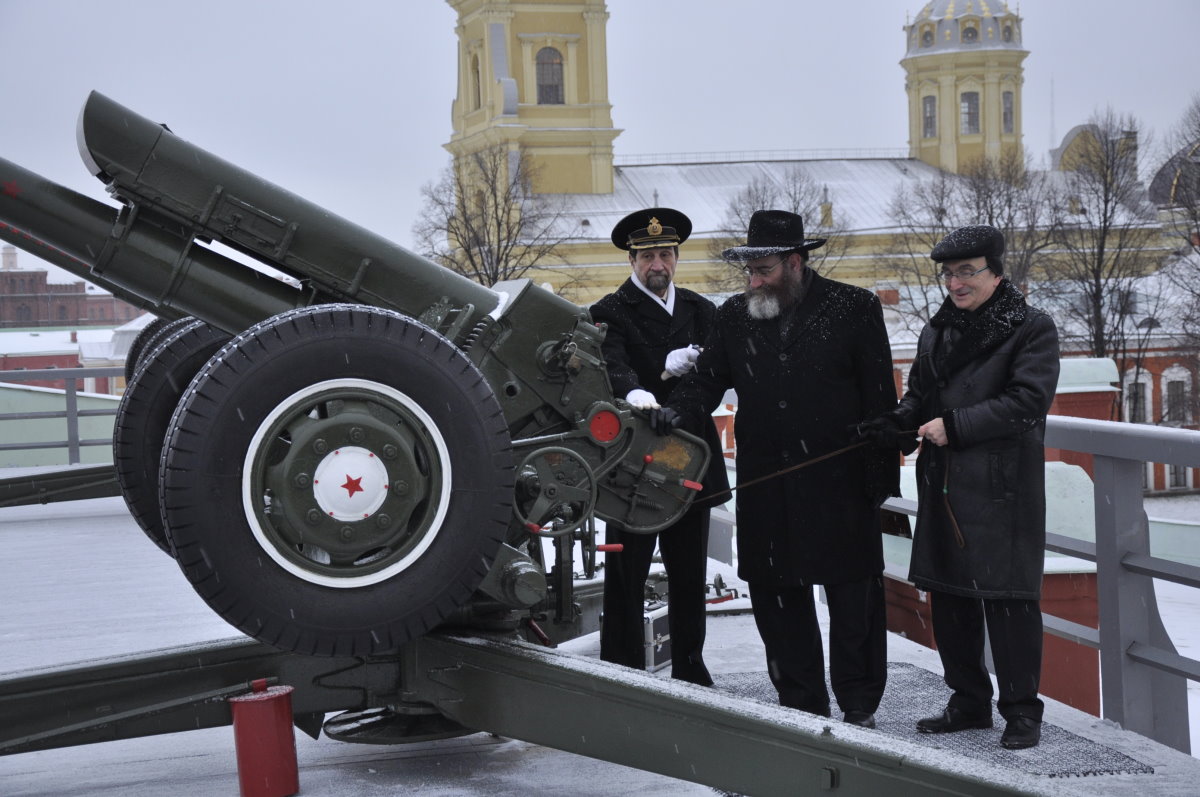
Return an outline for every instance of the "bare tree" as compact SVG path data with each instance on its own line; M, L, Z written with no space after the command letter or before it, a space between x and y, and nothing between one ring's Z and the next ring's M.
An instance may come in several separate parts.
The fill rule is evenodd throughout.
M890 214L902 232L889 247L887 268L897 276L901 317L912 332L920 329L940 306L946 294L936 266L927 257L937 242L952 230L965 225L987 224L1003 231L1006 241L1005 272L1009 279L1029 292L1035 287L1032 278L1035 266L1057 237L1053 209L1054 193L1045 174L1031 169L1024 155L1014 151L993 159L980 159L965 165L959 175L941 171L936 178L903 186L891 202Z
M1180 121L1170 137L1168 158L1159 171L1151 190L1163 206L1166 229L1178 246L1177 257L1169 270L1169 275L1177 294L1176 316L1173 320L1178 324L1187 342L1194 346L1200 345L1200 93L1193 96Z
M1144 187L1138 177L1138 120L1108 109L1093 116L1086 127L1063 154L1061 196L1057 206L1055 254L1045 260L1047 279L1041 294L1052 298L1055 310L1069 328L1079 328L1084 347L1097 357L1114 357L1123 372L1130 358L1138 360L1134 319L1153 287L1143 279L1157 269L1156 246L1160 228Z
M555 270L551 267L562 262L561 248L572 236L573 224L566 215L565 199L560 195L534 193L532 186L536 171L524 150L510 150L503 146L492 146L460 158L446 169L438 181L422 187L424 206L413 229L419 252L452 270L486 286L527 275L532 270ZM580 280L580 275L569 275L569 282Z
M824 246L810 251L809 266L827 277L848 246L848 239L839 233L844 232L846 220L833 212L833 202L826 187L819 185L798 165L793 165L777 176L769 172L755 177L729 201L721 227L708 243L708 254L713 261L724 265L708 278L709 288L715 292L730 292L744 289L746 281L740 264L724 263L720 255L724 250L744 243L750 218L755 211L770 209L786 210L804 217L806 236L828 238Z

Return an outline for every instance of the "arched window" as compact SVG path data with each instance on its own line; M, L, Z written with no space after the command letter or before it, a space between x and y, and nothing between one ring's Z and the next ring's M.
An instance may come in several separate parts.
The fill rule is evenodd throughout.
M1013 39L1013 29L1011 25L1004 25L1002 33L1002 38L1004 42L1011 42Z
M979 92L963 92L960 97L960 134L965 135L976 134L980 133L979 97Z
M979 36L978 29L973 26L967 26L962 29L961 40L965 43L977 43Z
M470 84L468 88L470 101L470 110L478 110L481 106L481 86L482 82L479 56L476 54L471 57L469 80Z
M1006 91L1002 93L1002 132L1006 134L1010 134L1014 132L1014 93L1010 91Z
M934 36L932 28L926 28L921 34L921 47L928 47L932 46Z
M563 68L563 58L560 52L552 47L545 47L538 51L536 58L537 98L537 104L564 104Z
M926 96L922 98L922 138L934 138L937 134L936 111L936 97L932 96Z

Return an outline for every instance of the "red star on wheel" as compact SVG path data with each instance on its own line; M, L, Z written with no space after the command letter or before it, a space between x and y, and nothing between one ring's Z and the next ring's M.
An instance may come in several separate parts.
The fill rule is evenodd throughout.
M361 492L365 490L361 486L362 477L356 478L351 478L347 473L346 478L346 483L340 486L347 490L350 498L357 492Z
M14 181L7 181L2 184L2 190L4 195L14 198L18 196L21 190L17 183Z

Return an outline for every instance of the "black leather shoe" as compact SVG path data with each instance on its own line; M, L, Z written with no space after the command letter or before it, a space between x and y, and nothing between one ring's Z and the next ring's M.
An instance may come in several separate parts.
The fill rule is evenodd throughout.
M994 727L991 715L981 716L970 715L952 707L947 707L941 715L921 719L916 724L917 730L922 733L948 733L971 729L986 729Z
M1001 745L1007 749L1026 749L1037 745L1040 740L1040 730L1041 722L1024 716L1016 716L1008 721L1001 739Z
M845 712L843 722L869 729L876 729L876 724L874 714L863 711L852 711Z

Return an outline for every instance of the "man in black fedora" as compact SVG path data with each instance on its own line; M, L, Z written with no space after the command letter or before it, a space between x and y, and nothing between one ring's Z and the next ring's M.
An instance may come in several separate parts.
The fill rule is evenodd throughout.
M618 289L591 306L592 320L608 326L602 348L613 393L639 409L654 410L687 371L691 369L717 312L712 302L673 283L680 245L690 236L692 224L686 215L671 208L650 208L627 215L612 229L613 244L628 253L632 274ZM645 666L644 607L645 585L657 541L667 576L668 623L671 642L672 677L706 686L713 683L702 657L705 634L705 597L710 506L699 502L672 526L653 535L624 532L614 520L606 525L606 542L624 545L624 551L606 555L600 658L644 670ZM697 500L728 487L720 442L712 418L703 417L685 427L709 444L712 457Z
M724 303L696 366L651 420L663 432L677 414L688 420L708 415L729 387L736 389L738 575L748 583L754 616L766 650L768 670L781 704L829 717L822 640L814 606L814 585L824 586L830 618L830 683L845 721L871 728L886 680L886 626L879 507L883 499L898 492L899 459L895 451L863 446L840 452L851 443L848 428L897 405L891 355L879 299L870 291L824 278L808 267L809 251L824 244L824 239L805 237L802 217L779 209L754 212L745 245L724 251L725 260L743 264L748 288ZM795 467L830 454L809 466Z

